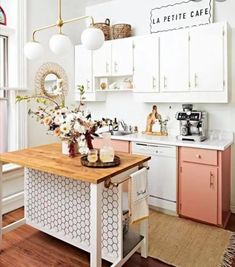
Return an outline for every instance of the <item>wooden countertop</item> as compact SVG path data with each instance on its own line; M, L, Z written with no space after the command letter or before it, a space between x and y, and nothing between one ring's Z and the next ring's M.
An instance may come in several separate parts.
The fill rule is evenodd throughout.
M89 182L97 184L105 180L121 173L127 170L142 164L150 159L150 157L140 155L136 155L124 153L115 153L120 157L121 161L120 165L116 167L99 169L97 168L90 168L82 166L80 160L80 156L73 158L69 158L68 156L61 153L61 144L53 144L35 147L17 151L0 154L0 162L7 163L12 163L37 170L71 178Z

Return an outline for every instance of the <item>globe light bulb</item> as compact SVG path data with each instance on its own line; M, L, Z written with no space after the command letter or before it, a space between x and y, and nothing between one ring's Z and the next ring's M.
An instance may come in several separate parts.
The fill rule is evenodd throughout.
M72 49L72 45L71 41L68 36L67 36L63 34L55 34L50 38L49 45L49 46L52 52L57 55L66 54L70 50Z
M26 43L24 47L24 53L27 58L31 60L35 60L39 58L43 55L43 51L44 51L43 47L40 43L35 41L31 41L31 42Z
M96 50L100 48L103 44L105 39L103 32L100 29L92 27L88 27L90 28L85 29L82 34L81 37L81 41L84 46L89 50Z

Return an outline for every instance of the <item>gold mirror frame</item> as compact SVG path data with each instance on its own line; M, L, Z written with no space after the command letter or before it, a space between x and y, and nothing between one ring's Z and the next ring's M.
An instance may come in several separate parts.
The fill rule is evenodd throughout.
M35 86L36 94L40 94L53 99L56 100L64 100L64 98L67 94L68 90L68 79L67 75L65 71L59 64L51 62L47 62L49 63L44 63L39 69L36 74L35 79ZM53 74L57 76L58 78L62 80L61 85L62 83L62 94L60 95L56 95L48 93L45 87L45 79L49 74Z

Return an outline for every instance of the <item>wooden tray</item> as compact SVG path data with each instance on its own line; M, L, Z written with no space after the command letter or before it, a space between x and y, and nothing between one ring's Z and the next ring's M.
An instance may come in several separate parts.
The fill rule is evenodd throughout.
M120 165L120 159L119 157L115 155L114 157L114 161L112 162L103 163L102 161L98 160L97 162L93 163L92 163L87 160L87 156L82 156L81 158L81 162L83 166L94 168L105 168L114 167Z

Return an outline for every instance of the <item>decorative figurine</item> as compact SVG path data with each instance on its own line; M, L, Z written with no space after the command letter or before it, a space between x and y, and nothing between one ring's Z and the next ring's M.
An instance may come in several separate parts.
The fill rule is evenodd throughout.
M153 124L157 121L155 120L159 120L161 119L161 115L159 114L157 110L157 106L155 105L153 105L152 111L148 116L147 118L146 133L151 133L154 131L152 130Z
M147 117L147 123L145 132L143 132L143 133L151 135L167 136L168 135L167 128L167 123L169 119L170 118L163 120L161 115L158 112L157 106L153 104L152 111ZM153 126L155 123L159 123L160 127L160 131L158 132L154 132L153 130Z

